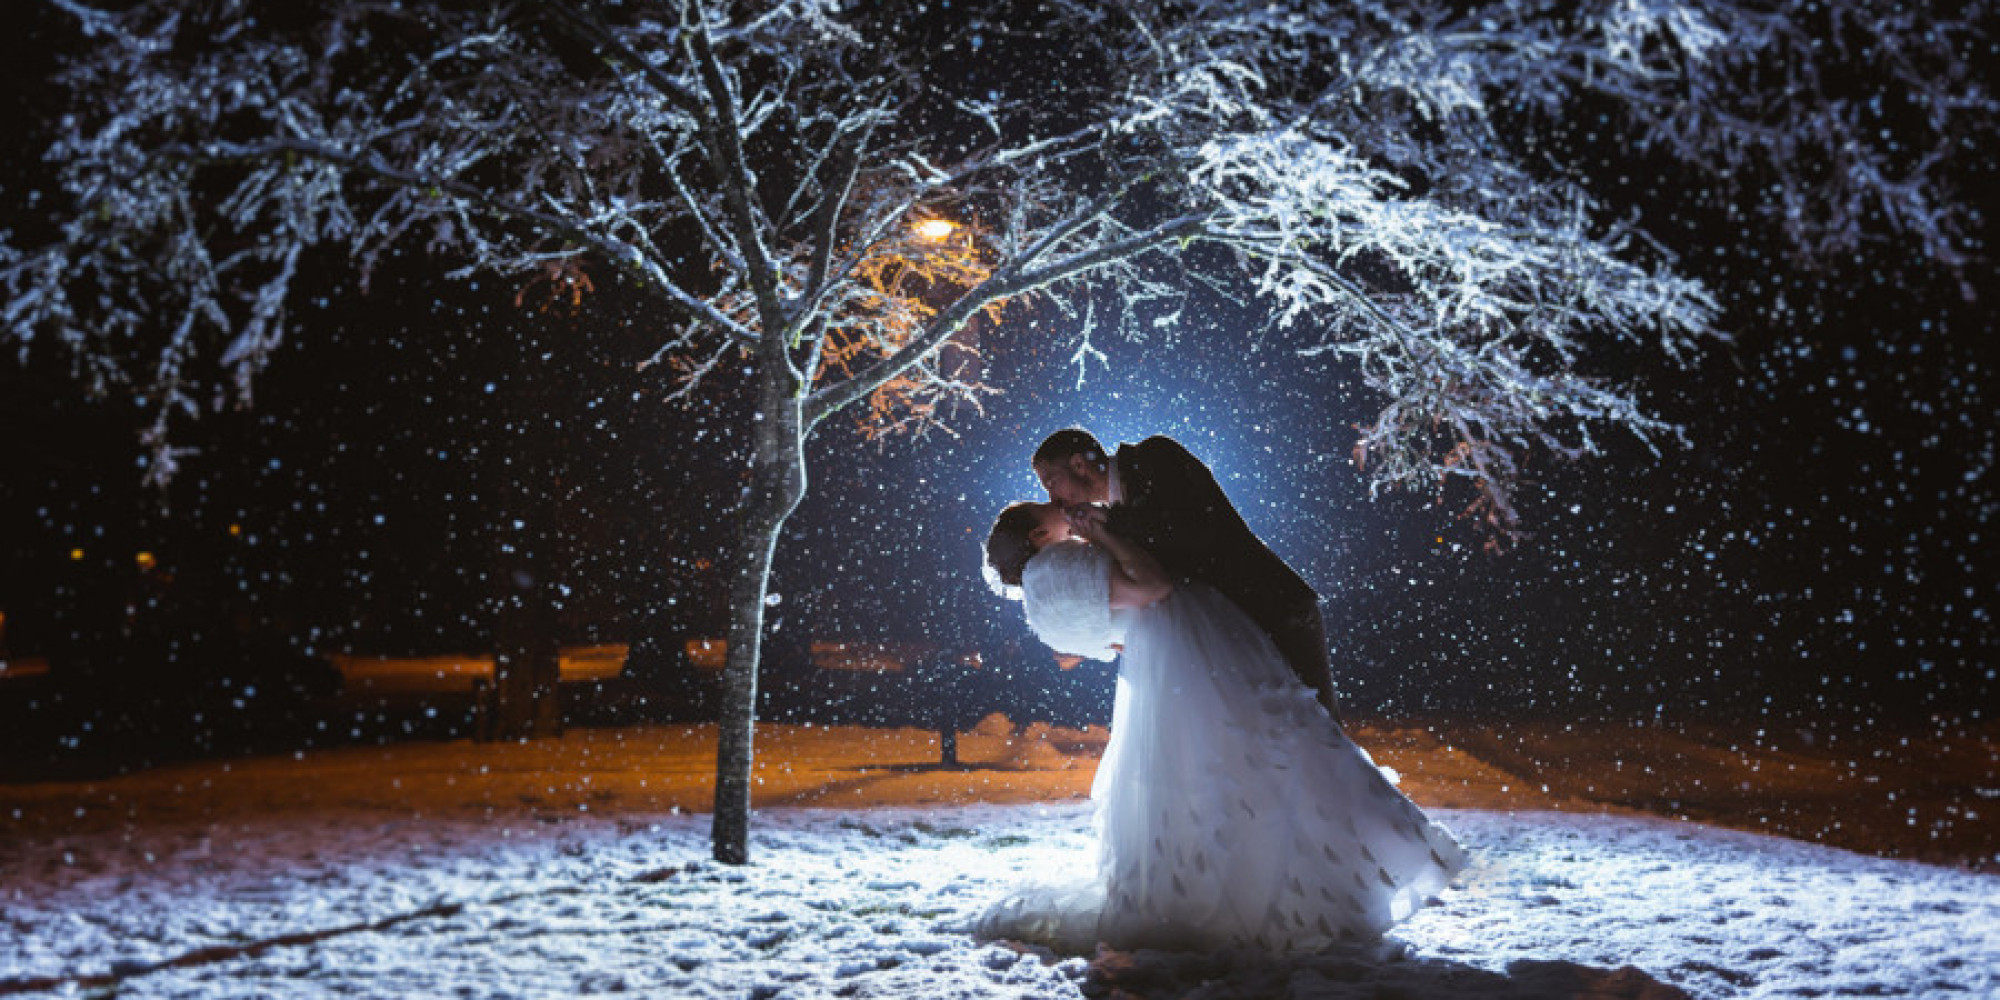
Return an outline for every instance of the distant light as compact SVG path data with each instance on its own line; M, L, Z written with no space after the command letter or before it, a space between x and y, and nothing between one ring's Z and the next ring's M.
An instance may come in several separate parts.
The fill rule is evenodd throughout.
M925 238L933 240L941 240L949 236L956 230L957 226L949 220L938 218L933 218L918 222L915 227L916 232Z
M135 554L135 561L141 571L150 571L157 565L157 561L155 557L151 552L143 550Z
M723 670L726 666L727 641L720 639L690 639L685 642L685 650L689 662L699 669L714 671Z
M242 528L240 524L231 523L228 527L228 534L233 537L240 537L242 533Z
M85 552L81 547L73 548L70 552L70 557L72 561L81 561L85 556Z

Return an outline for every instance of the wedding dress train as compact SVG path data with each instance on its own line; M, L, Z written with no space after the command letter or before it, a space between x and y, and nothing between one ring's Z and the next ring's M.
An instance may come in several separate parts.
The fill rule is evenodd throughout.
M979 918L981 935L1037 942L1071 953L1088 953L1099 942L1116 948L1243 949L1277 953L1321 951L1345 942L1372 940L1437 894L1466 863L1466 854L1447 830L1425 817L1345 735L1292 673L1266 635L1236 606L1208 587L1184 584L1163 601L1139 611L1113 614L1108 604L1109 557L1085 543L1066 540L1033 558L1023 578L1023 598L1033 630L1061 652L1104 656L1110 643L1123 642L1110 739L1094 781L1095 873L1083 884L1032 886L1007 897Z

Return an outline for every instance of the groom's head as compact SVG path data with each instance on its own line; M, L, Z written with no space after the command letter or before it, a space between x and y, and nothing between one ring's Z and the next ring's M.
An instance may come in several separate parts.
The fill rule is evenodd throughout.
M1086 503L1103 503L1109 500L1108 458L1103 447L1093 435L1081 428L1072 427L1057 431L1044 440L1033 455L1032 462L1035 473L1052 501L1066 507Z

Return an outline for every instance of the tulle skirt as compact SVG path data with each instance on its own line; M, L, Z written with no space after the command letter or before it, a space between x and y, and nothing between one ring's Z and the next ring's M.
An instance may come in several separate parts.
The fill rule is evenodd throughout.
M1099 943L1121 949L1246 950L1276 953L1314 952L1376 938L1440 891L1467 861L1463 850L1445 828L1428 820L1342 732L1283 661L1267 636L1228 600L1207 587L1187 586L1134 616L1126 633L1109 742L1094 781L1095 875L1080 884L1031 886L1003 899L977 921L981 936L1036 942L1068 953L1087 954Z

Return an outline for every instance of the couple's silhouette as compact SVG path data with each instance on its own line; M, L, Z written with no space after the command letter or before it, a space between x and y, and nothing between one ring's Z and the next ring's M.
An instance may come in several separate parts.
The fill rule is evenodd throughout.
M995 905L979 920L979 932L1086 954L1096 946L1299 953L1373 939L1438 893L1467 860L1450 833L1424 816L1347 737L1335 718L1325 636L1314 591L1251 532L1205 465L1174 440L1158 436L1108 452L1087 432L1073 427L1048 437L1032 461L1049 501L1013 504L1001 513L986 543L987 576L1022 601L1031 629L1057 652L1119 660L1111 736L1091 791L1096 807L1095 872L1081 883L1029 886Z

